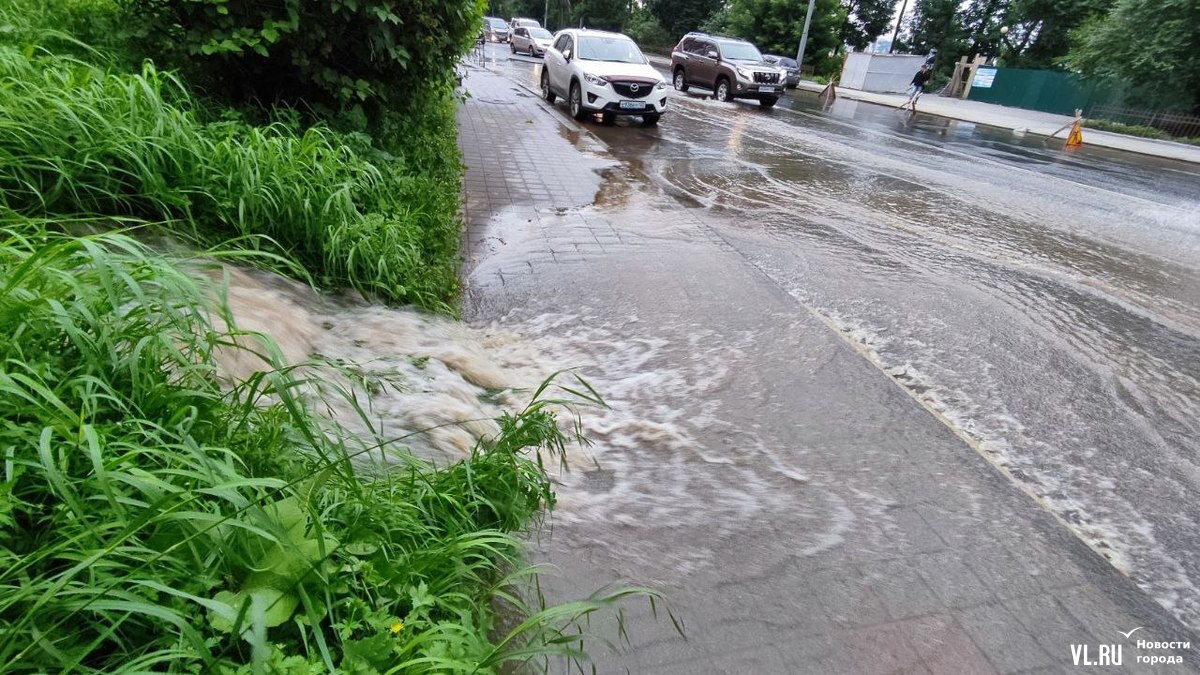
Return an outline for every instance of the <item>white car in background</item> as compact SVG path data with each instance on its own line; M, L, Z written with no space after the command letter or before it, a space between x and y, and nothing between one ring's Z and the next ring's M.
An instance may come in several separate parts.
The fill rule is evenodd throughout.
M547 49L541 75L541 93L550 104L559 96L566 98L571 115L578 121L599 113L609 122L616 116L633 115L641 116L644 126L655 126L666 108L668 91L667 83L649 63L633 40L623 34L583 29L566 29L557 33L551 46Z
M513 30L510 37L510 50L514 53L524 53L532 56L543 56L553 41L553 35L545 29L540 27L526 27L522 26Z

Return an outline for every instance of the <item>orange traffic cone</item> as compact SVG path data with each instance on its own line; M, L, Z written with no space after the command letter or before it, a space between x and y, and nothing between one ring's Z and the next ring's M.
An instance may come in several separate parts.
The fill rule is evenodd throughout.
M1080 119L1076 119L1072 126L1066 142L1066 147L1073 147L1083 145L1082 127Z

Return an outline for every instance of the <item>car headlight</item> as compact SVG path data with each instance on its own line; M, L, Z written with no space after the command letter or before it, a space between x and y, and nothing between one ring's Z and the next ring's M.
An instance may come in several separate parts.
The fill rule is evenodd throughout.
M751 79L752 76L750 72L741 68L740 66L735 68L737 75L743 79Z
M656 89L661 90L666 89L668 84L664 81L660 80L656 86Z
M593 85L602 87L608 85L607 81L597 76L593 75L589 73L584 73L583 78L584 76L585 81Z

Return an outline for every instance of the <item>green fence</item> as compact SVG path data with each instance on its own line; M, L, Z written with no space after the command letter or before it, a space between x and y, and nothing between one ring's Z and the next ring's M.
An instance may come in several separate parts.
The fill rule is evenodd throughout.
M995 70L990 87L972 86L968 98L977 101L1060 114L1073 114L1075 109L1083 109L1087 113L1094 107L1100 105L1120 105L1124 98L1122 87L1109 83L1095 83L1086 81L1074 74L1061 71L1008 68L985 68L980 69L985 75L988 70Z

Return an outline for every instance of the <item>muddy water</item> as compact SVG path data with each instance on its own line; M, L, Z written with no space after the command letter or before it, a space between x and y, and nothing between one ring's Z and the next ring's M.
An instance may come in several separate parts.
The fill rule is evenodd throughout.
M682 523L696 510L685 494L716 478L699 475L681 481L674 477L679 466L697 459L727 469L737 463L726 457L698 457L694 430L709 423L703 416L716 403L693 405L684 420L682 401L701 401L733 376L727 364L739 353L739 345L709 340L713 336L699 327L688 327L689 343L681 346L668 338L638 335L639 316L601 317L582 311L505 317L491 324L471 326L437 315L320 295L298 283L261 271L227 268L221 273L226 301L245 350L226 350L217 357L225 377L244 380L276 358L281 365L306 365L303 374L320 382L319 410L369 438L390 440L385 459L400 460L407 451L440 464L461 459L480 441L496 435L499 415L520 412L547 377L556 379L543 396L580 403L562 410L563 429L571 431L575 414L590 444L568 448L566 470L554 474L563 487L558 522L659 519ZM744 518L765 508L761 494L725 494L713 510ZM654 468L663 475L632 480L629 474L644 469L631 455L643 452L672 458ZM602 394L604 406L588 404L567 389L585 390L579 378ZM280 349L273 357L265 354L259 334L270 336ZM808 476L780 469L783 483L808 481ZM746 461L748 472L764 461Z
M953 143L930 138L931 130L894 128L895 122L849 124L835 115L822 119L804 110L765 115L751 106L719 106L709 101L682 99L673 112L675 124L613 144L614 154L634 157L662 183L688 193L714 217L713 222L759 267L974 444L986 456L1185 622L1200 627L1200 277L1200 168L1105 153L1065 155L1036 141L1001 139L991 130L944 128Z
M722 399L758 396L758 380L740 370L755 346L767 338L753 326L734 334L719 334L699 321L645 321L635 313L614 314L611 307L575 306L570 312L514 311L485 324L471 325L424 313L317 294L302 285L261 271L226 269L226 298L237 330L270 335L279 345L282 364L314 364L301 371L319 382L313 397L320 411L372 441L389 441L382 450L363 459L402 464L408 452L441 465L462 458L480 441L497 433L496 417L521 410L548 376L559 373L547 397L575 399L564 387L580 389L576 374L603 396L606 407L583 405L572 409L589 444L568 447L566 470L551 468L559 500L553 523L603 529L595 541L619 548L620 567L645 583L679 583L695 574L723 575L717 551L728 538L746 530L748 523L787 522L805 533L788 553L812 556L840 545L863 518L887 526L886 503L852 478L807 469L802 455L763 439L753 425L731 423ZM265 361L246 352L227 352L221 360L226 375L242 379L265 367ZM692 541L688 547L674 547L666 561L655 531ZM863 547L883 547L884 532L873 528ZM747 572L779 563L774 558L741 565ZM560 419L566 432L572 429L572 413L563 409ZM252 336L242 342L256 349Z

